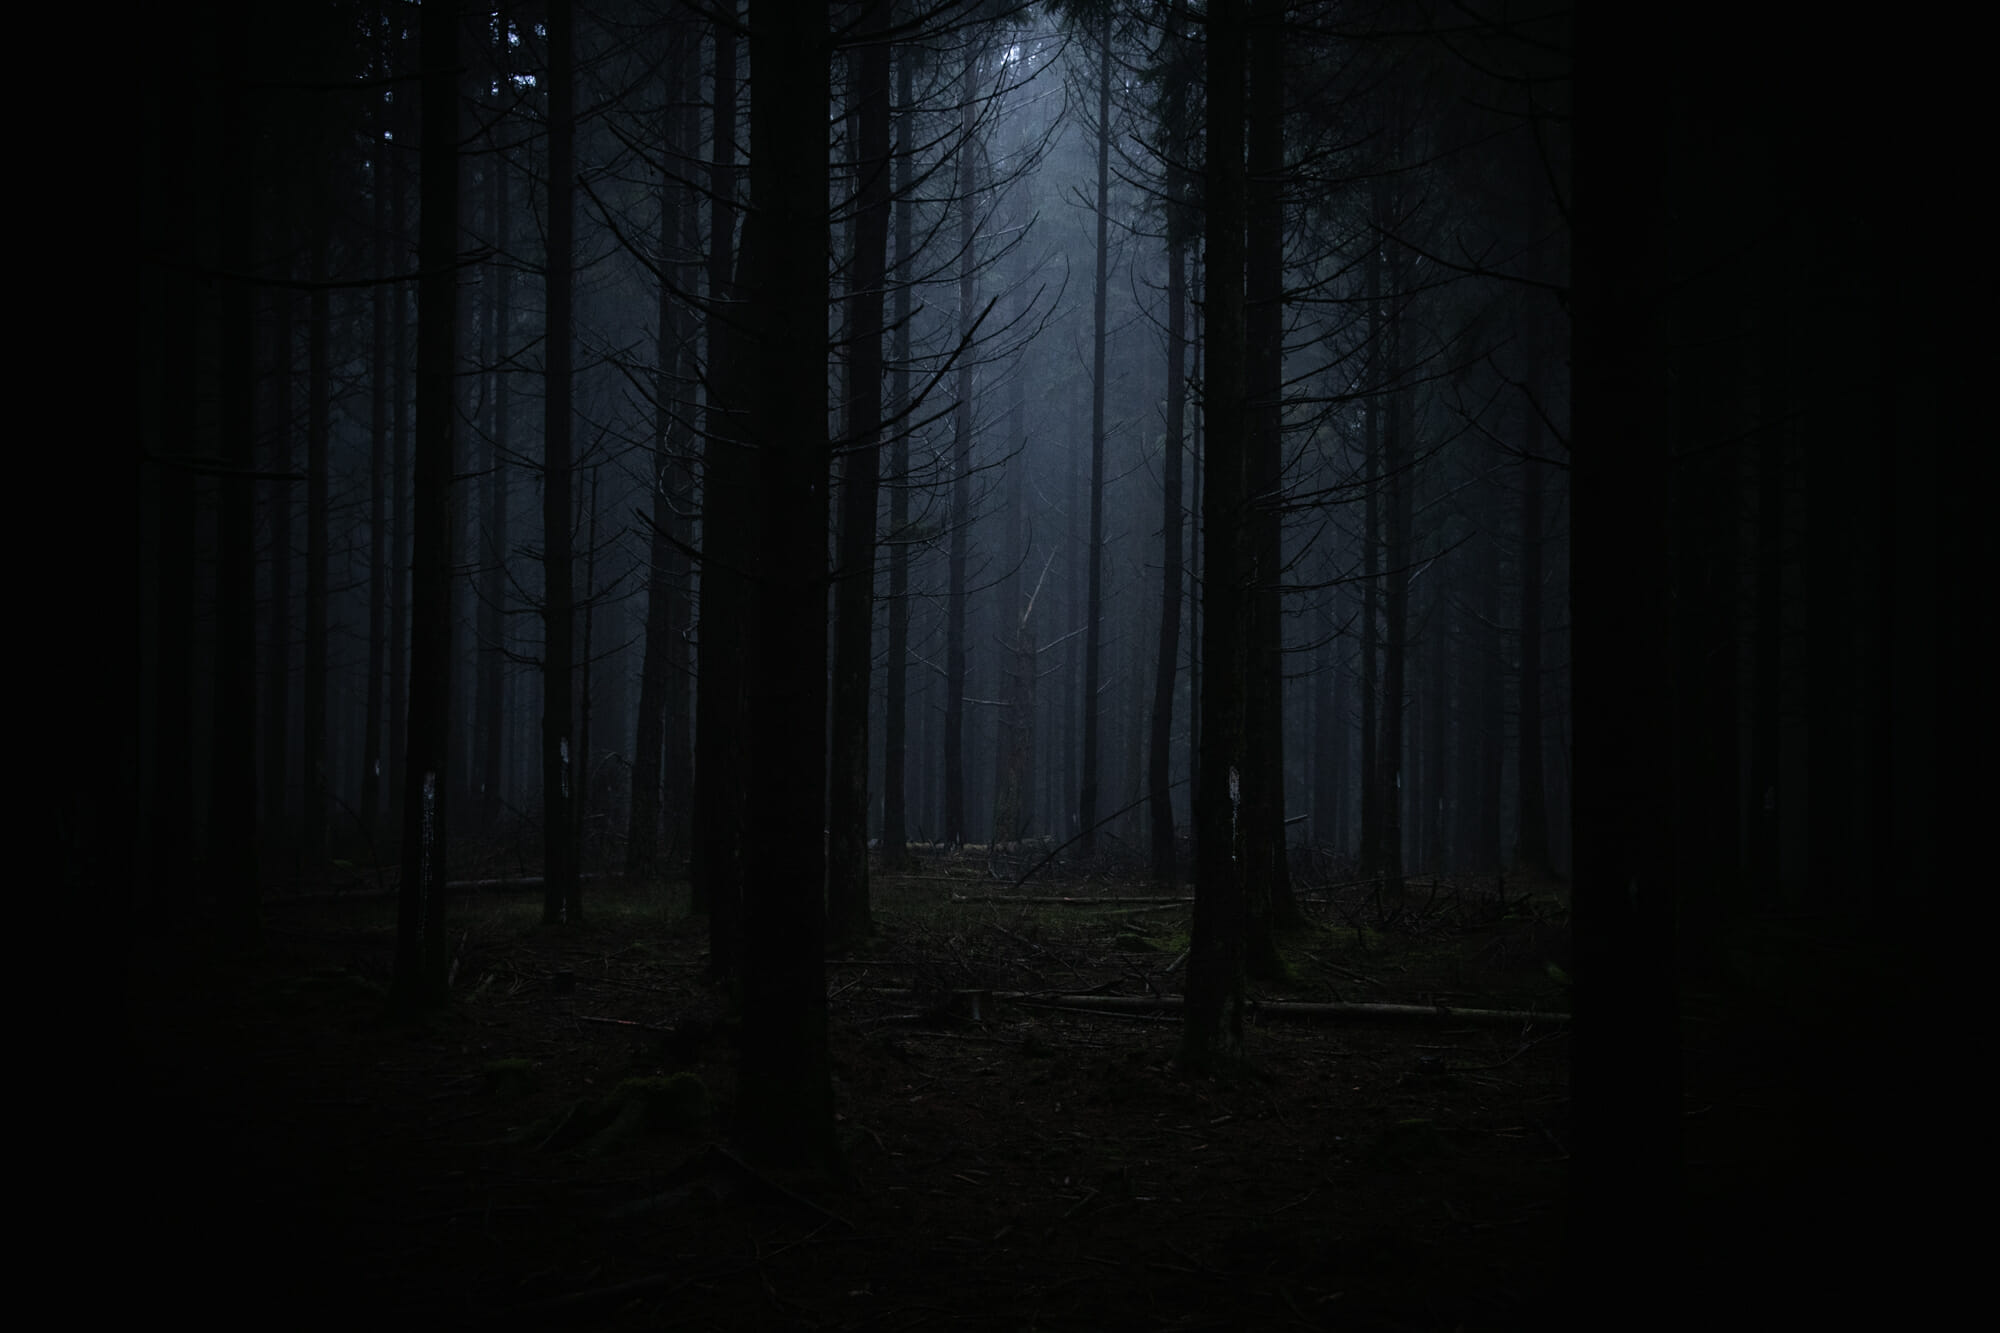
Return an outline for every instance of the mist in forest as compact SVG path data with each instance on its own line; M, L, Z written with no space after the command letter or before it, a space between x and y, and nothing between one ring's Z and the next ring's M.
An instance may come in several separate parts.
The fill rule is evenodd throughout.
M1171 1067L1187 1079L1225 1078L1258 1055L1257 1016L1327 933L1412 929L1473 899L1543 948L1576 1036L1575 1138L1569 1235L1608 1281L1644 1282L1657 1251L1615 1253L1607 1234L1691 1215L1718 1272L1753 1269L1685 1146L1688 1080L1743 1078L1760 1040L1784 1051L1809 1156L1890 1115L1882 1089L1936 1077L1890 1032L1934 998L1948 841L1966 816L1944 718L1965 692L1963 419L1949 389L1977 378L1921 254L1953 253L1963 209L1916 216L1871 171L1948 175L1951 80L1861 105L1841 70L1923 67L1817 20L1805 36L1710 15L1612 21L1508 4L925 0L425 4L204 5L151 20L142 90L140 431L106 572L138 610L114 627L120 815L64 807L70 879L111 887L139 932L271 948L280 906L380 896L384 1012L414 1022L477 987L465 895L525 891L552 940L637 893L702 943L696 975L733 1035L728 1140L751 1161L852 1183L829 1045L828 967L891 947L912 884L958 874L995 893L1110 885L1186 906L1177 959L1147 993L1174 997ZM1805 1230L1830 1188L1802 1164L1750 1216ZM1689 1014L1718 993L1730 1038L1704 1047ZM1894 1193L1894 1170L1871 1148L1853 1163L1864 1191Z

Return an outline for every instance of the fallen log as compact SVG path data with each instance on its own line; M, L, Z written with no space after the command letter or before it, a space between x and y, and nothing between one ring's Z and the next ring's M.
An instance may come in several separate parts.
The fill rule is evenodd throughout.
M1246 1001L1246 1012L1254 1018L1304 1021L1348 1019L1409 1023L1457 1022L1483 1025L1566 1024L1571 1020L1567 1013L1526 1010L1493 1010L1440 1005L1420 1005L1362 1002ZM994 1002L1110 1013L1178 1013L1184 1002L1179 995L1148 996L1027 992L980 991L978 997ZM879 989L876 994L910 995L910 991Z
M1052 905L1094 907L1173 906L1194 904L1193 896L1162 897L1158 896L1115 896L1093 897L1071 896L1027 896L1003 894L981 895L954 895L950 896L952 902L979 905Z

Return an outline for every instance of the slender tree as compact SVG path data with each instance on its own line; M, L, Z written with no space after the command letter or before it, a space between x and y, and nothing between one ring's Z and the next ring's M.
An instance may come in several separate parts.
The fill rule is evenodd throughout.
M846 950L871 933L867 854L869 696L872 671L874 590L882 397L884 291L890 211L890 51L886 36L890 17L888 0L867 0L850 54L852 124L858 175L850 286L847 298L846 429L835 625L832 713L832 783L829 805L828 928L832 949Z
M379 856L373 845L380 815L386 661L388 646L390 394L396 377L389 355L391 305L404 299L399 283L382 283L371 294L371 366L370 387L368 648L360 807L363 835L371 844L371 861ZM386 106L378 99L372 131L371 188L373 260L378 273L395 273L400 248L392 245L389 228L387 175L393 137ZM380 67L385 73L392 67L385 51Z
M510 245L511 175L506 153L496 144L491 144L485 170L495 258L482 277L490 296L484 303L486 356L490 388L489 450L481 487L485 515L479 577L478 656L475 708L478 766L473 776L481 799L481 824L490 832L497 827L502 808L503 760L509 735L504 666L507 647L508 556L510 520L511 377L507 362L511 347L512 265L507 257ZM499 11L489 68L494 83L503 90L509 87L511 17L505 8Z
M908 828L906 778L910 601L909 428L905 421L895 432L891 458L889 530L890 538L884 737L884 817L882 856L884 867L899 868L907 861ZM893 206L896 252L890 394L895 412L902 414L909 404L912 297L910 262L914 243L912 179L915 159L911 135L917 48L907 44L895 48L897 96L894 202Z
M451 551L450 496L456 417L453 399L457 295L456 246L459 217L457 45L459 18L456 5L434 3L421 11L422 86L421 199L417 439L413 512L413 642L405 764L402 861L392 1004L407 1013L443 1002L448 981L444 918L447 871L447 775L451 644L450 597Z
M680 552L687 544L682 517L685 501L679 483L683 405L678 387L688 376L693 331L684 306L672 289L686 278L669 256L683 241L683 212L691 209L690 193L677 181L678 163L694 153L678 98L668 99L659 202L658 286L649 557L646 573L648 599L633 762L626 863L627 877L642 881L657 873L670 699L682 687L678 677L685 661L675 629L685 615L685 564ZM667 63L677 85L691 86L697 73L695 28L676 20L670 30Z
M1152 875L1162 883L1174 883L1178 875L1170 766L1183 591L1183 536L1184 526L1183 463L1186 410L1186 283L1189 218L1187 199L1188 112L1173 72L1184 66L1187 45L1175 28L1163 40L1162 64L1170 72L1163 81L1162 116L1165 131L1166 177L1165 219L1167 272L1166 311L1166 418L1163 477L1161 611L1154 680L1148 772Z
M1515 861L1522 870L1545 871L1549 868L1548 821L1543 746L1542 669L1543 527L1541 465L1538 458L1540 425L1539 414L1530 409L1521 467L1519 626L1517 785L1519 803Z
M943 839L948 848L965 842L964 725L966 678L967 568L970 544L973 411L973 364L969 356L958 359L953 420L952 480L948 563L945 728L943 742L945 801ZM969 338L974 327L976 291L974 233L977 189L976 90L978 43L966 36L960 81L960 136L957 150L958 280L958 330L961 340Z
M315 151L310 169L310 270L314 285L309 299L305 627L302 687L303 704L302 753L303 788L300 857L306 874L317 880L325 874L328 848L327 782L328 516L328 451L331 405L330 363L331 293L327 282L331 229L327 165ZM313 98L313 112L308 118L308 142L318 147L327 143L323 115L325 94Z
M747 575L757 551L763 512L757 501L758 478L747 419L754 390L744 308L732 263L746 276L753 270L748 230L739 255L735 236L737 55L735 24L718 17L714 24L714 115L708 284L708 341L709 393L704 450L696 755L694 901L710 917L710 962L713 978L729 987L740 981L742 900L747 831L749 778L742 753L742 736L753 721L747 712L746 677L750 664Z
M1095 215L1096 237L1093 307L1091 461L1085 615L1084 676L1082 691L1082 767L1079 781L1078 820L1081 853L1087 857L1094 853L1099 774L1099 699L1102 603L1103 513L1107 339L1107 300L1109 276L1109 154L1111 134L1111 55L1112 9L1106 4L1097 23L1098 82Z
M290 846L291 830L288 822L291 751L292 603L294 594L292 572L294 490L289 478L295 466L294 407L295 293L286 287L269 294L272 331L269 373L272 382L268 459L273 478L267 485L271 553L266 627L263 757L263 832L267 850Z
M579 904L574 842L573 735L574 613L572 530L572 330L574 161L573 18L570 0L551 0L547 13L549 152L549 213L545 275L546 296L545 407L543 484L544 596L543 711L541 741L545 854L544 923L562 923L577 920Z

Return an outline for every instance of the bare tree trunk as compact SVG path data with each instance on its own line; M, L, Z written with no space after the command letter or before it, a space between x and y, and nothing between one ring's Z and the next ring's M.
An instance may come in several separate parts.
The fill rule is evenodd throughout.
M1152 709L1148 777L1149 784L1152 875L1159 882L1172 885L1178 877L1170 763L1183 590L1183 460L1186 411L1186 282L1187 216L1184 211L1186 134L1186 111L1176 100L1167 107L1167 385L1163 511L1162 600ZM1182 50L1177 39L1169 49Z
M890 19L888 0L869 0L856 38L861 44L851 55L854 141L859 173L851 288L848 297L847 451L840 530L840 577L835 586L836 627L834 648L827 902L830 948L843 952L871 934L867 851L869 710L882 403L883 303L890 207L890 49L884 37Z
M563 923L576 919L577 889L573 841L574 782L572 768L574 613L572 529L572 330L574 142L572 8L568 0L551 0L547 14L549 126L549 214L545 268L546 312L544 465L543 474L544 601L543 711L541 741L545 863L544 923Z
M1247 904L1246 965L1251 975L1270 978L1284 971L1272 934L1303 923L1291 890L1286 841L1284 785L1282 621L1279 587L1282 577L1283 161L1283 29L1279 7L1268 0L1253 0L1249 30L1249 73L1246 274L1246 391L1248 395L1246 457L1250 534L1246 636L1247 665L1243 807Z
M488 370L489 410L487 465L480 485L481 510L477 611L477 660L474 703L475 763L469 780L479 799L479 824L489 835L497 829L502 810L503 756L507 747L506 676L504 669L507 634L509 467L507 460L510 396L508 367L511 267L508 261L510 196L508 163L496 140L489 137L486 168L487 202L493 243L501 257L489 265L482 279L489 294L484 302L483 361ZM498 14L495 41L484 68L501 88L510 87L509 13L503 7Z
M829 53L825 27L765 12L756 0L750 40L757 81L752 113L750 230L771 227L769 242L745 244L759 393L752 417L767 524L759 558L751 673L751 763L764 828L752 841L744 894L743 1019L737 1087L738 1123L746 1149L764 1161L840 1172L828 1047L823 915L825 775L827 554L829 459L826 431Z
M149 67L163 82L157 131L164 161L158 186L161 199L161 254L183 265L179 273L162 267L153 277L162 284L163 340L158 350L162 461L152 467L157 493L157 544L152 573L156 581L156 666L151 682L154 737L149 787L152 880L148 927L164 928L188 910L193 843L193 634L195 599L196 487L192 470L176 463L196 453L197 372L194 352L202 319L195 277L199 256L193 216L196 195L208 173L203 159L215 150L195 131L201 123L189 108L194 100L169 89L183 77L179 61L160 60ZM192 62L196 44L176 21L177 52Z
M963 734L966 669L967 564L971 515L972 358L960 356L957 375L957 398L953 415L953 472L948 565L945 728L943 742L945 798L943 841L948 848L965 843ZM973 247L977 181L974 143L976 46L968 42L960 74L961 121L957 168L957 204L960 243L958 330L961 338L968 337L973 326L975 290Z
M740 979L742 903L748 775L742 757L742 735L751 721L746 712L747 570L756 550L760 515L755 495L756 475L745 418L747 349L737 325L742 313L732 266L735 258L737 39L731 22L714 22L714 154L708 284L710 308L707 327L710 379L704 455L696 748L694 905L710 915L710 975L721 984L734 987ZM752 260L746 231L742 264L747 273Z
M289 815L292 601L293 489L290 480L276 479L267 484L271 537L270 592L266 626L262 822L266 850L271 853L292 845ZM284 288L271 293L273 333L269 372L273 380L271 412L270 471L288 475L294 467L293 405L294 293Z
M1240 0L1214 0L1209 11L1207 58L1207 143L1206 320L1208 372L1205 384L1206 449L1203 517L1209 540L1204 589L1201 787L1197 816L1200 832L1186 997L1179 1062L1200 1072L1239 1053L1242 1045L1244 904L1238 811L1243 753L1244 697L1245 447L1248 430L1245 375L1244 272L1245 168L1235 137L1243 121L1244 28Z
M380 856L374 842L380 815L388 620L389 546L389 411L394 372L389 356L390 304L403 298L399 285L383 284L371 293L370 533L368 657L360 806L363 833L370 845L372 861ZM378 100L373 169L373 260L378 273L398 272L399 249L390 243L386 176L392 138L386 112ZM392 67L385 53L381 68L386 76Z
M457 290L455 259L459 208L457 51L458 13L455 5L427 7L421 14L422 57L421 219L419 289L418 432L414 501L413 620L415 632L411 665L411 699L404 783L403 846L392 1004L405 1012L436 1006L446 999L448 983L444 917L447 875L447 772L451 646L450 595L451 552L450 492L455 426L453 387Z
M1388 526L1385 553L1387 572L1384 601L1381 735L1377 746L1381 874L1385 889L1391 893L1401 892L1404 870L1404 810L1406 682L1409 640L1410 520L1413 496L1407 391L1401 388L1389 391L1384 447L1388 490ZM1395 303L1401 300L1401 286L1392 267L1388 293L1392 306L1387 323L1389 375L1399 375L1402 314Z
M1522 869L1547 871L1549 864L1548 826L1543 748L1542 672L1542 603L1543 527L1540 464L1535 460L1540 446L1540 420L1538 412L1528 411L1521 480L1520 647L1517 765L1519 816L1515 861Z
M886 868L900 868L908 861L907 754L909 603L909 422L899 422L892 450L889 531L891 535L884 747L884 821L881 858ZM894 218L897 256L891 392L895 411L901 414L908 407L911 303L909 262L913 245L912 198L913 149L910 136L916 53L907 45L897 49L897 107L904 109L897 120Z
M669 698L682 687L676 678L681 656L673 623L680 612L682 567L676 545L679 532L676 455L685 447L676 417L681 407L679 385L687 376L686 357L690 332L681 303L674 299L671 284L663 278L657 293L657 331L647 613L633 759L625 870L628 877L641 882L657 875ZM689 207L688 192L675 180L678 159L692 153L694 145L683 138L684 118L676 106L666 116L660 197L660 262L664 272L683 233L682 212ZM695 29L677 21L671 33L668 63L676 82L690 86L698 76Z
M1082 767L1079 785L1078 826L1082 856L1094 855L1096 814L1099 780L1099 699L1101 646L1105 397L1107 364L1108 220L1112 8L1104 7L1099 28L1099 92L1097 118L1096 262L1093 295L1093 332L1090 512L1085 621L1084 683L1082 693Z
M330 223L326 184L327 165L317 160L311 168L310 266L314 285L310 298L308 341L308 389L305 629L303 650L302 809L300 856L306 874L317 881L324 878L328 861L326 744L328 615L327 594L328 536L328 441L330 426L330 292L327 286ZM315 160L325 139L319 113L312 116L310 139Z
M231 472L220 480L216 544L216 653L208 833L208 867L224 933L241 942L254 941L260 932L254 730L249 702L255 691L255 565L252 487L256 425L254 289L247 276L255 266L255 147L245 82L253 73L247 34L251 17L233 5L218 18L222 151L217 251L221 269L245 277L224 279L220 285L218 400L220 453Z
M1362 617L1359 644L1360 733L1359 872L1363 879L1379 876L1382 862L1382 824L1379 762L1379 612L1381 565L1381 425L1386 378L1383 373L1381 302L1381 239L1371 235L1365 270L1367 305L1367 394L1364 427L1364 511ZM1379 180L1371 188L1371 211L1379 227L1385 207Z
M411 544L409 490L411 386L408 365L408 292L400 284L391 289L391 364L393 368L391 399L390 515L391 545L388 640L388 763L387 803L392 834L400 839L403 819L404 763L407 752L410 561ZM399 163L390 168L391 198L389 223L394 251L398 258L408 254L405 171ZM410 117L391 111L391 120L399 123L398 132L407 135L415 130Z

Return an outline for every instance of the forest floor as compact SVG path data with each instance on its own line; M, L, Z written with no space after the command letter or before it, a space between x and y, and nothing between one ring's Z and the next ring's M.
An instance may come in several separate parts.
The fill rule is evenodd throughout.
M983 859L926 859L921 873L873 876L877 936L862 953L828 965L839 1134L854 1181L844 1188L763 1173L728 1150L735 1048L705 974L706 921L686 916L686 890L587 884L583 925L543 928L538 890L479 889L451 903L452 1004L419 1026L384 1022L395 905L377 894L267 902L265 943L251 956L178 941L146 946L132 975L148 1178L138 1181L138 1233L153 1238L166 1289L221 1325L523 1326L1090 1329L1289 1328L1486 1329L1542 1326L1561 1280L1568 1143L1567 913L1557 884L1417 881L1403 900L1383 904L1358 886L1311 894L1312 926L1284 940L1289 980L1250 988L1260 999L1432 1006L1424 1016L1257 1016L1247 1029L1248 1069L1228 1079L1191 1079L1175 1068L1176 1012L1094 1012L1062 996L1177 996L1183 990L1189 909L1139 881L1037 877L1018 890ZM1437 1005L1535 1013L1498 1024L1443 1016Z

